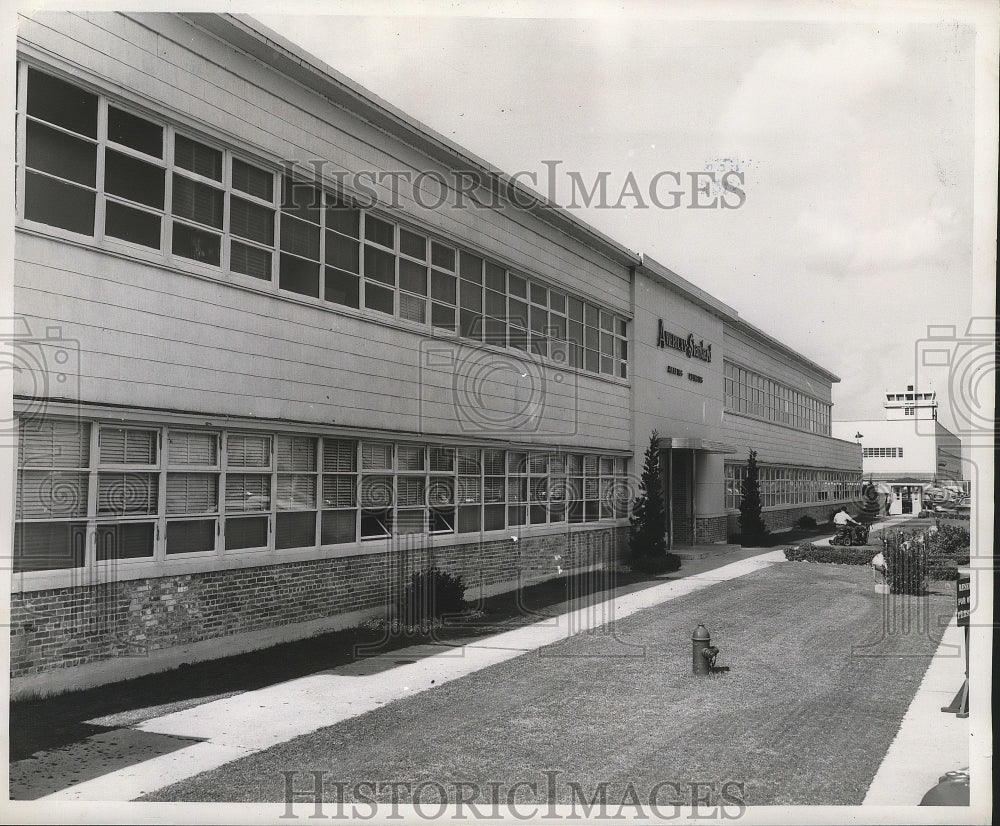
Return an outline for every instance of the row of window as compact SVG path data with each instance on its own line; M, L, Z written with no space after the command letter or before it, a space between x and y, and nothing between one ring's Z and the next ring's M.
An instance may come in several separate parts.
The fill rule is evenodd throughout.
M806 468L760 465L759 470L759 483L762 507L771 507L789 505L805 505L844 501L861 497L861 474L857 472L829 471ZM726 508L731 510L738 509L742 495L742 485L746 478L747 468L745 464L727 464L725 466Z
M725 410L757 416L770 421L807 431L824 435L831 435L831 404L819 400L760 374L726 361L724 365L725 399Z
M903 458L903 447L877 447L873 448L865 447L863 450L863 458Z
M587 371L627 378L627 320L604 308L517 273L469 250L458 248L355 207L332 192L291 177L122 108L98 95L29 67L24 69L24 100L19 102L19 127L24 133L23 218L101 240L109 238L264 282L285 291L421 324L471 340L528 351Z
M455 447L287 434L115 425L49 419L20 425L14 571L79 567L87 561L87 546L94 545L94 560L145 559L246 550L306 548L384 539L402 535L467 534L552 523L582 523L628 516L627 460L604 455Z

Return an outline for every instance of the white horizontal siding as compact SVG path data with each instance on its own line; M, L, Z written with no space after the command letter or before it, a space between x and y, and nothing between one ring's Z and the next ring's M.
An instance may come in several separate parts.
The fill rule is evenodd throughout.
M511 351L493 351L352 316L315 306L113 256L31 234L18 233L16 249L15 310L28 321L36 339L53 327L72 343L79 374L69 376L84 401L164 408L219 415L257 416L411 432L482 435L624 449L629 445L628 386L557 368ZM40 386L51 396L70 395L56 379L55 343L46 346L48 377L23 376L14 391L34 395ZM463 388L476 392L490 413L485 425ZM511 372L523 360L527 376ZM467 382L467 375L487 377Z
M740 446L742 454L727 457L727 461L746 462L746 450L752 449L758 452L758 462L766 464L776 464L861 471L861 449L856 444L816 434L809 433L727 412L724 417L721 433L725 441Z
M726 358L797 390L827 403L832 401L832 383L804 366L766 347L752 338L726 326L724 330L724 347Z

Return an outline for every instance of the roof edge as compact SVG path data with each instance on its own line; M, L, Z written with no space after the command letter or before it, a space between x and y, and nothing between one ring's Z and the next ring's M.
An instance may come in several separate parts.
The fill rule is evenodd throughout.
M484 182L496 187L498 195L513 205L556 227L567 235L590 246L613 262L628 267L639 265L640 256L539 193L524 186L505 172L412 117L247 14L220 14L200 12L177 12L179 17L268 65L337 105L351 108L364 119L386 132L402 138L419 150L451 167L464 168L483 174Z

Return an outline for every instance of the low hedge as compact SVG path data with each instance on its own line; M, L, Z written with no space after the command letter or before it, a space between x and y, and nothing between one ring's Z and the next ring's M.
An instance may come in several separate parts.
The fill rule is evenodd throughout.
M796 546L785 548L784 553L787 561L803 561L838 564L861 565L868 565L879 549L866 546L817 546L811 543L804 543Z

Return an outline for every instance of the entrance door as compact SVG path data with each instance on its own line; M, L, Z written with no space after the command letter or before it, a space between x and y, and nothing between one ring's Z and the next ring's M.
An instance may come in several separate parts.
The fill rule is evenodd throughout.
M911 492L911 488L908 486L903 486L901 493L902 514L911 514L913 511L913 504Z
M694 543L694 451L685 449L671 449L669 458L670 476L667 495L670 526L671 547L682 545L690 545Z

